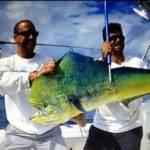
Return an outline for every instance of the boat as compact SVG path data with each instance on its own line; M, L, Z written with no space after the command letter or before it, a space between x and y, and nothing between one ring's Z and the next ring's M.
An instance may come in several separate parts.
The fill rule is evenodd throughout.
M88 134L89 128L91 125L91 123L87 123L85 127L84 128L78 125L79 124L73 125L67 125L67 126L65 125L61 126L62 134L62 135L64 138L67 145L68 150L83 150L84 145L86 141Z

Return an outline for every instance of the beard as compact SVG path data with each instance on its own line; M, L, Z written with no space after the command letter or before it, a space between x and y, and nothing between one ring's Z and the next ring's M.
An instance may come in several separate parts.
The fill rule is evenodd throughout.
M116 44L114 47L113 54L118 55L122 55L123 53L124 48L124 44Z
M25 51L28 52L32 51L32 53L36 45L36 42L24 42L22 45Z
M119 55L123 55L123 49L115 49L117 50L113 50L113 54L116 55L121 56Z

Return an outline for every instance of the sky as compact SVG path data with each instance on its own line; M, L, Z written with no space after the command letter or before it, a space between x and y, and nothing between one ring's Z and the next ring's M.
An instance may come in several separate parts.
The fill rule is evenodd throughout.
M0 1L0 41L12 41L13 32L13 28L16 23L17 22L23 19L28 19L32 20L40 34L38 38L37 43L47 44L51 44L91 48L93 49L76 48L72 48L48 46L36 46L36 52L51 56L57 59L61 57L65 53L71 50L89 56L96 58L100 58L100 50L102 41L102 30L105 24L104 13L104 1ZM150 23L139 16L132 9L139 6L134 0L126 1L121 1L107 1L108 7L108 14L109 22L117 22L121 24L123 29L124 34L126 38L125 43L125 53L141 57L150 44ZM7 56L15 53L16 45L0 45L3 55Z

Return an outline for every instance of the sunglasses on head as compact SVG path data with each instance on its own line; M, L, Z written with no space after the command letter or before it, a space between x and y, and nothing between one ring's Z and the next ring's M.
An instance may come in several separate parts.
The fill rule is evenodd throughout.
M116 41L118 38L122 41L124 41L125 37L122 35L115 35L110 37L110 41Z
M17 35L21 35L27 38L28 38L32 35L36 37L38 37L39 32L37 31L24 31L16 33Z

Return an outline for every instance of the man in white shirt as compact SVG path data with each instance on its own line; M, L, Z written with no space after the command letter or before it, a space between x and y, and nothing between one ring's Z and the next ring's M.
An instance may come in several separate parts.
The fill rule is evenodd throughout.
M7 117L10 124L6 129L6 133L4 138L0 144L0 150L7 150L9 149L14 150L29 150L34 149L39 150L43 149L44 150L67 150L67 148L63 138L61 135L61 131L59 125L55 126L47 126L36 123L33 123L30 119L38 110L30 105L28 101L29 99L30 88L34 80L43 74L53 74L57 68L57 62L51 58L47 56L41 55L34 52L34 49L36 45L36 41L38 36L38 32L35 27L31 20L23 20L15 24L14 30L14 34L13 38L17 44L16 54L11 56L0 59L0 94L5 95L5 100ZM80 122L80 117L76 119Z
M94 117L93 125L91 127L89 131L89 135L87 139L86 143L84 147L84 150L140 150L140 146L142 135L142 129L141 124L139 118L139 105L141 104L142 100L143 99L139 99L129 103L129 107L127 107L121 102L112 102L108 104L104 105L103 105L97 109L96 108L96 113ZM112 59L111 68L114 68L123 66L136 67L140 67L145 66L144 65L140 59L135 57L134 58L127 56L125 57L123 52L124 48L124 42L125 38L122 31L121 25L117 23L111 23L109 24L110 36L110 41L108 42L106 41L105 28L103 30L103 36L104 42L102 46L102 61L105 61L108 54L110 53Z

